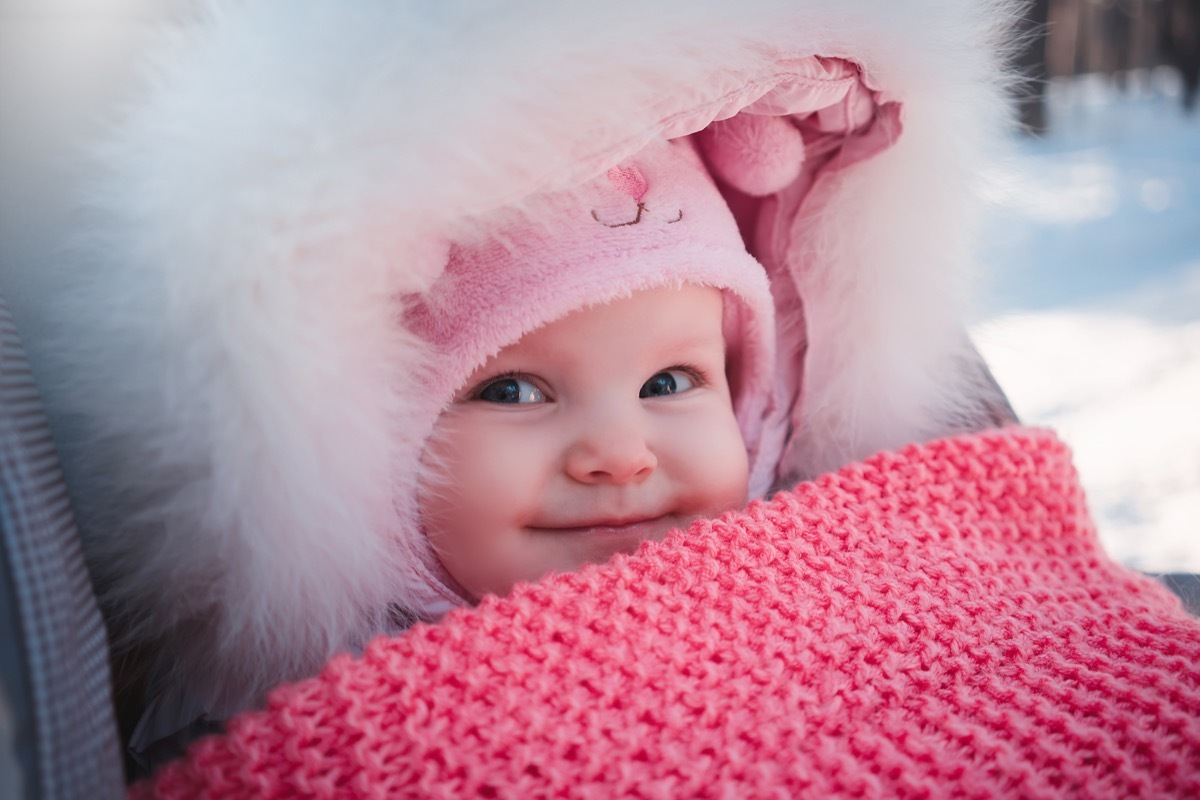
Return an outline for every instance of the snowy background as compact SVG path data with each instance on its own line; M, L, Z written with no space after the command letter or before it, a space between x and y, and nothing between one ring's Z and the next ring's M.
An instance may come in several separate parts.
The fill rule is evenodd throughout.
M981 311L974 331L981 349L1025 422L1053 426L1072 445L1108 548L1122 561L1145 570L1200 572L1200 225L1200 116L1184 116L1174 73L1139 74L1128 92L1119 93L1091 77L1050 86L1050 132L1042 139L1016 138L1014 157L986 176L985 189L996 205L989 224ZM55 244L69 218L76 166L69 157L135 84L133 67L153 24L185 12L196 0L0 0L0 285L29 344L44 336L30 279L55 256Z
M984 317L974 329L979 347L1024 422L1054 427L1071 446L1107 549L1123 562L1147 571L1200 572L1200 115L1183 113L1174 72L1140 73L1123 93L1092 76L1050 85L1050 132L1041 139L1018 139L1014 158L986 177L986 190L997 205L988 227Z

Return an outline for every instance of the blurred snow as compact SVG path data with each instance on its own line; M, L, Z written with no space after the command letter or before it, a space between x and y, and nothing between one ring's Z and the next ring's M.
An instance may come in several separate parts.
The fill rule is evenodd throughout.
M1052 85L1049 100L1051 131L1045 138L1018 141L1016 155L988 178L987 186L997 207L989 222L986 258L992 276L987 317L973 330L980 348L1024 423L1052 426L1071 445L1105 545L1122 562L1147 571L1200 571L1200 116L1189 117L1181 110L1174 73L1141 74L1124 93L1093 76Z

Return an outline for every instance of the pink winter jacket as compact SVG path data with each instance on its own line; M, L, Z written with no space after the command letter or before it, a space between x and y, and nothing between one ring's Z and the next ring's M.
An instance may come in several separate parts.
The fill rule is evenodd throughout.
M1159 585L1112 562L1100 549L1067 448L1049 432L1012 428L883 453L671 537L607 565L558 576L400 636L376 640L360 659L336 658L318 677L275 690L266 710L236 717L224 735L196 742L188 756L132 790L133 798L569 796L608 797L1200 797L1200 625Z

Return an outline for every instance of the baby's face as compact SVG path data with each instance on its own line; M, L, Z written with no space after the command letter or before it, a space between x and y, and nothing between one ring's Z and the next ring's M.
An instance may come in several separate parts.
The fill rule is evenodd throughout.
M734 416L725 371L721 292L712 288L691 286L643 291L605 305L580 310L530 333L492 358L469 379L463 391L439 418L425 461L435 475L423 484L420 498L423 526L444 567L474 600L488 593L505 594L517 583L603 561L702 516L710 516L745 503L748 477L747 454Z

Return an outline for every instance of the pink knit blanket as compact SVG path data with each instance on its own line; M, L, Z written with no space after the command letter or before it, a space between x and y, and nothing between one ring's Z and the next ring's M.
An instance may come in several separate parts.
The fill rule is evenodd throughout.
M397 637L375 641L360 658L338 657L316 678L275 690L265 711L245 714L131 791L131 797L725 797L1200 797L1200 625L1159 585L1115 564L1100 550L1067 449L1049 432L1016 428L946 440L880 455L643 548L636 555L541 582Z

